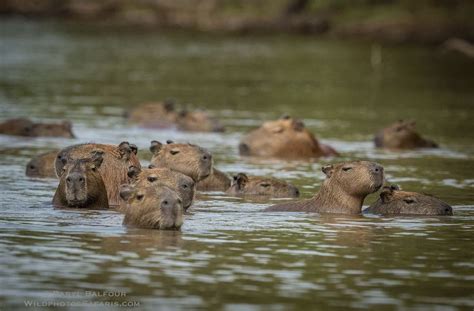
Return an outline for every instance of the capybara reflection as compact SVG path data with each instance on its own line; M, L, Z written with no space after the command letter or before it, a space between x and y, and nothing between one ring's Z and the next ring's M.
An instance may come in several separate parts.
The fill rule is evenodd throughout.
M103 162L103 152L93 152L91 158L72 159L68 160L64 166L56 192L53 198L53 206L58 207L82 208L95 209L105 209L109 208L106 189L99 170Z
M239 145L239 150L240 154L246 156L269 157L288 159L302 159L315 158L325 156L335 156L339 154L330 146L319 143L315 137L305 126L301 120L294 119L288 116L284 116L278 120L264 122L262 126L253 130L243 137Z
M231 179L223 172L213 167L211 175L197 183L197 190L202 191L220 191L224 192L224 191L228 190L231 185Z
M382 188L383 189L378 200L364 211L364 213L370 213L384 215L453 215L452 207L446 203L432 196L415 192L402 191L397 185L393 185Z
M103 163L99 170L106 187L110 206L117 207L120 203L120 185L128 183L128 170L130 166L141 168L139 160L136 154L138 150L136 146L127 142L123 142L118 145L98 144L92 143L75 145L64 148L58 154L55 163L56 175L61 176L64 165L71 159L77 159L89 157L92 152L97 151L103 152Z
M171 128L175 127L179 130L201 132L220 132L224 131L224 127L217 119L213 117L207 112L202 110L190 111L186 109L180 110L178 112L174 100L166 100L162 102L151 102L140 105L128 112L127 115L129 122L148 128Z
M385 128L377 133L374 139L375 146L379 148L395 149L405 149L428 148L436 148L439 146L434 142L424 138L416 131L416 125L415 121L406 121L400 120L395 123Z
M384 182L384 178L383 167L377 163L365 161L356 161L352 162L344 162L322 167L322 171L326 176L319 191L313 198L305 200L280 204L269 207L265 211L301 211L323 213L350 214L360 214L363 202L366 196L379 190L382 186Z
M196 145L190 144L175 143L168 140L166 145L156 141L151 142L150 150L153 155L151 159L151 165L158 168L165 167L182 173L192 178L196 182L200 181L209 176L212 172L212 156L210 152L203 148Z
M31 159L26 166L26 176L32 177L45 178L57 178L56 173L54 165L59 150L54 150L49 152L39 154Z
M151 186L161 187L165 186L177 192L181 200L185 211L192 205L195 192L195 183L192 178L177 171L174 171L168 168L158 168L140 169L132 165L129 169L128 175L130 179L130 183L137 189L144 187Z
M231 186L226 192L230 194L240 196L262 196L272 198L294 198L299 196L299 190L294 186L284 181L273 178L269 178L250 176L240 172L239 174L235 175Z
M167 187L158 187L154 186L140 187L136 188L129 185L123 185L121 192L122 199L126 201L126 207L123 211L125 214L123 225L147 229L175 230L179 230L183 223L183 209L181 200L176 192Z
M16 118L14 119L10 119L0 123L0 134L1 134L30 137L58 137L73 138L75 137L72 131L72 124L68 121L64 121L60 123L40 123L34 122L26 118Z

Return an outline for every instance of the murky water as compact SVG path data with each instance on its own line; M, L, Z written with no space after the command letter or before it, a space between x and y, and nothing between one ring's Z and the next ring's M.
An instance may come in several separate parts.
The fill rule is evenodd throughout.
M371 44L321 41L306 37L228 37L105 29L4 19L0 24L0 117L29 116L42 120L72 119L78 139L29 139L0 136L0 192L2 204L0 219L0 310L25 308L25 301L38 303L129 302L146 309L276 309L324 309L371 308L375 310L469 310L474 308L474 122L474 61L420 47L382 47L382 64L370 65ZM216 167L230 173L240 172L284 178L299 186L304 198L312 195L322 182L321 163L289 162L254 162L238 157L237 144L242 133L264 121L285 113L301 118L325 142L332 144L344 155L338 159L370 159L384 164L388 180L409 190L433 193L454 206L454 217L425 217L323 216L301 213L261 213L270 202L250 202L216 193L201 195L180 232L164 232L123 228L121 215L111 211L64 211L52 209L50 203L57 181L25 178L24 165L35 153L80 142L118 143L124 139L137 144L144 164L150 159L148 148L151 139L195 142L214 152ZM225 134L199 134L139 129L126 124L122 117L123 110L143 101L173 97L194 107L207 107L229 128ZM399 118L416 118L421 132L441 143L441 150L398 153L375 150L370 140L376 129ZM126 295L118 297L100 297L104 291ZM372 194L366 204L377 198Z

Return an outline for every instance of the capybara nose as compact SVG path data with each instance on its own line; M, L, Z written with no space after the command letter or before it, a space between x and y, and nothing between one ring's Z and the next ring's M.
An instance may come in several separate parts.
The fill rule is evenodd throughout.
M452 207L446 204L443 204L442 208L441 206L440 209L441 215L453 215L453 212Z
M375 173L383 173L383 166L380 165L376 163L374 163L371 167L371 171Z
M292 186L290 192L293 197L299 197L300 193L299 189L298 188L293 186L293 188Z
M67 183L72 184L78 183L82 183L84 182L84 178L82 174L76 173L70 173L66 179Z
M203 160L206 161L210 161L212 159L212 155L208 153L205 153L202 157Z
M248 155L250 151L250 149L248 145L244 143L240 143L239 146L239 153L242 155Z

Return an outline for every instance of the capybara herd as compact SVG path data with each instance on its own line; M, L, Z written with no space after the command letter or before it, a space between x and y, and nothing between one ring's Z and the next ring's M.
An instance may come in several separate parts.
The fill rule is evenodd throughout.
M215 167L212 152L192 143L178 143L168 140L165 144L153 139L148 147L151 154L150 165L144 169L139 160L137 146L126 141L116 145L89 143L71 145L61 149L39 154L26 164L26 176L41 178L59 178L59 183L51 203L58 208L114 209L124 215L123 225L149 229L162 229L177 230L181 228L185 215L194 202L196 192L217 191L233 196L248 198L297 198L300 194L299 189L290 183L274 178L253 176L240 172L231 177ZM386 185L383 166L374 162L366 161L346 161L322 166L322 173L326 176L318 192L312 198L295 201L286 201L266 208L264 212L307 212L357 215L363 213L386 215L453 215L452 207L433 196L414 192L402 191L398 185ZM286 160L310 160L322 157L335 157L340 154L331 146L321 143L302 121L288 116L284 116L279 119L267 122L243 136L238 146L238 150L241 156L263 159L274 158ZM205 111L191 111L177 107L173 100L146 103L126 112L126 119L133 124L152 129L173 128L184 131L221 132L225 129L218 120ZM374 138L374 147L395 150L439 147L436 143L423 137L417 132L413 121L399 121L379 131ZM42 123L23 118L15 118L0 123L0 134L30 137L55 137L74 138L71 123ZM362 211L364 201L367 196L380 190L380 197L371 205Z

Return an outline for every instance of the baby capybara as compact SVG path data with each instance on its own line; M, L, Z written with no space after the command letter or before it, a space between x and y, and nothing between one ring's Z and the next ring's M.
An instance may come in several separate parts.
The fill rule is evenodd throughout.
M87 157L94 151L103 151L103 163L99 170L106 187L110 206L117 207L120 203L120 185L128 183L128 170L130 166L134 166L141 168L139 160L136 154L138 150L136 146L127 142L123 142L118 145L98 144L92 143L75 145L64 148L58 154L55 163L56 175L61 176L65 164L71 159L77 159Z
M392 185L383 188L383 189L378 200L365 210L364 213L368 213L384 215L412 215L416 216L425 215L433 215L437 216L446 215L453 215L452 207L446 203L432 196L415 192L402 191L397 185Z
M264 122L262 126L253 130L243 137L239 145L239 154L246 156L251 156L290 159L302 159L315 158L325 156L335 156L339 154L331 147L320 143L311 132L307 129L301 120L294 119L288 116L284 116L278 120Z
M158 141L152 141L151 143L150 150L153 155L151 159L151 165L158 168L165 167L182 173L192 178L196 182L200 181L209 176L212 172L212 156L210 152L203 148L196 145L190 144L175 143L168 140L166 146Z
M183 209L181 200L176 192L169 188L164 186L160 187L152 186L142 187L136 188L129 185L123 185L121 192L122 199L126 201L126 207L122 210L125 214L123 225L147 229L174 230L179 230L183 223Z
M177 192L182 202L184 211L186 211L193 203L195 191L195 183L192 178L179 172L166 168L155 168L151 167L147 169L142 169L132 166L129 169L128 175L130 179L130 183L136 188L138 189L143 187L152 186L160 187L165 186Z
M43 178L57 178L56 173L54 165L59 150L54 150L49 152L39 154L31 159L26 166L26 176L32 177Z
M327 176L321 186L320 190L313 198L305 200L294 202L278 204L267 208L266 211L299 211L323 213L350 214L360 214L363 202L366 196L379 190L382 186L384 182L384 178L383 167L377 163L365 161L355 161L351 162L345 162L324 166L321 171Z
M274 198L294 198L299 196L299 190L294 186L284 181L273 178L268 178L252 176L248 176L244 173L235 174L231 187L227 191L228 194L239 196L256 196Z
M93 152L91 158L82 158L74 160L70 159L64 166L64 170L60 178L59 184L56 191L52 202L55 207L63 208L67 207L72 208L105 209L109 208L106 187L99 171L103 161L103 152Z
M1 134L30 137L58 137L73 138L75 137L72 131L72 124L68 121L64 121L60 123L40 123L34 122L26 118L16 118L14 119L10 119L0 123L0 134Z
M375 146L379 148L395 149L405 149L428 148L436 148L439 146L434 142L424 138L416 131L416 123L413 121L406 121L400 120L395 123L385 128L377 133L374 139Z
M197 190L202 191L220 191L224 192L224 191L228 190L231 185L231 179L223 172L213 167L211 175L202 180L197 183Z

